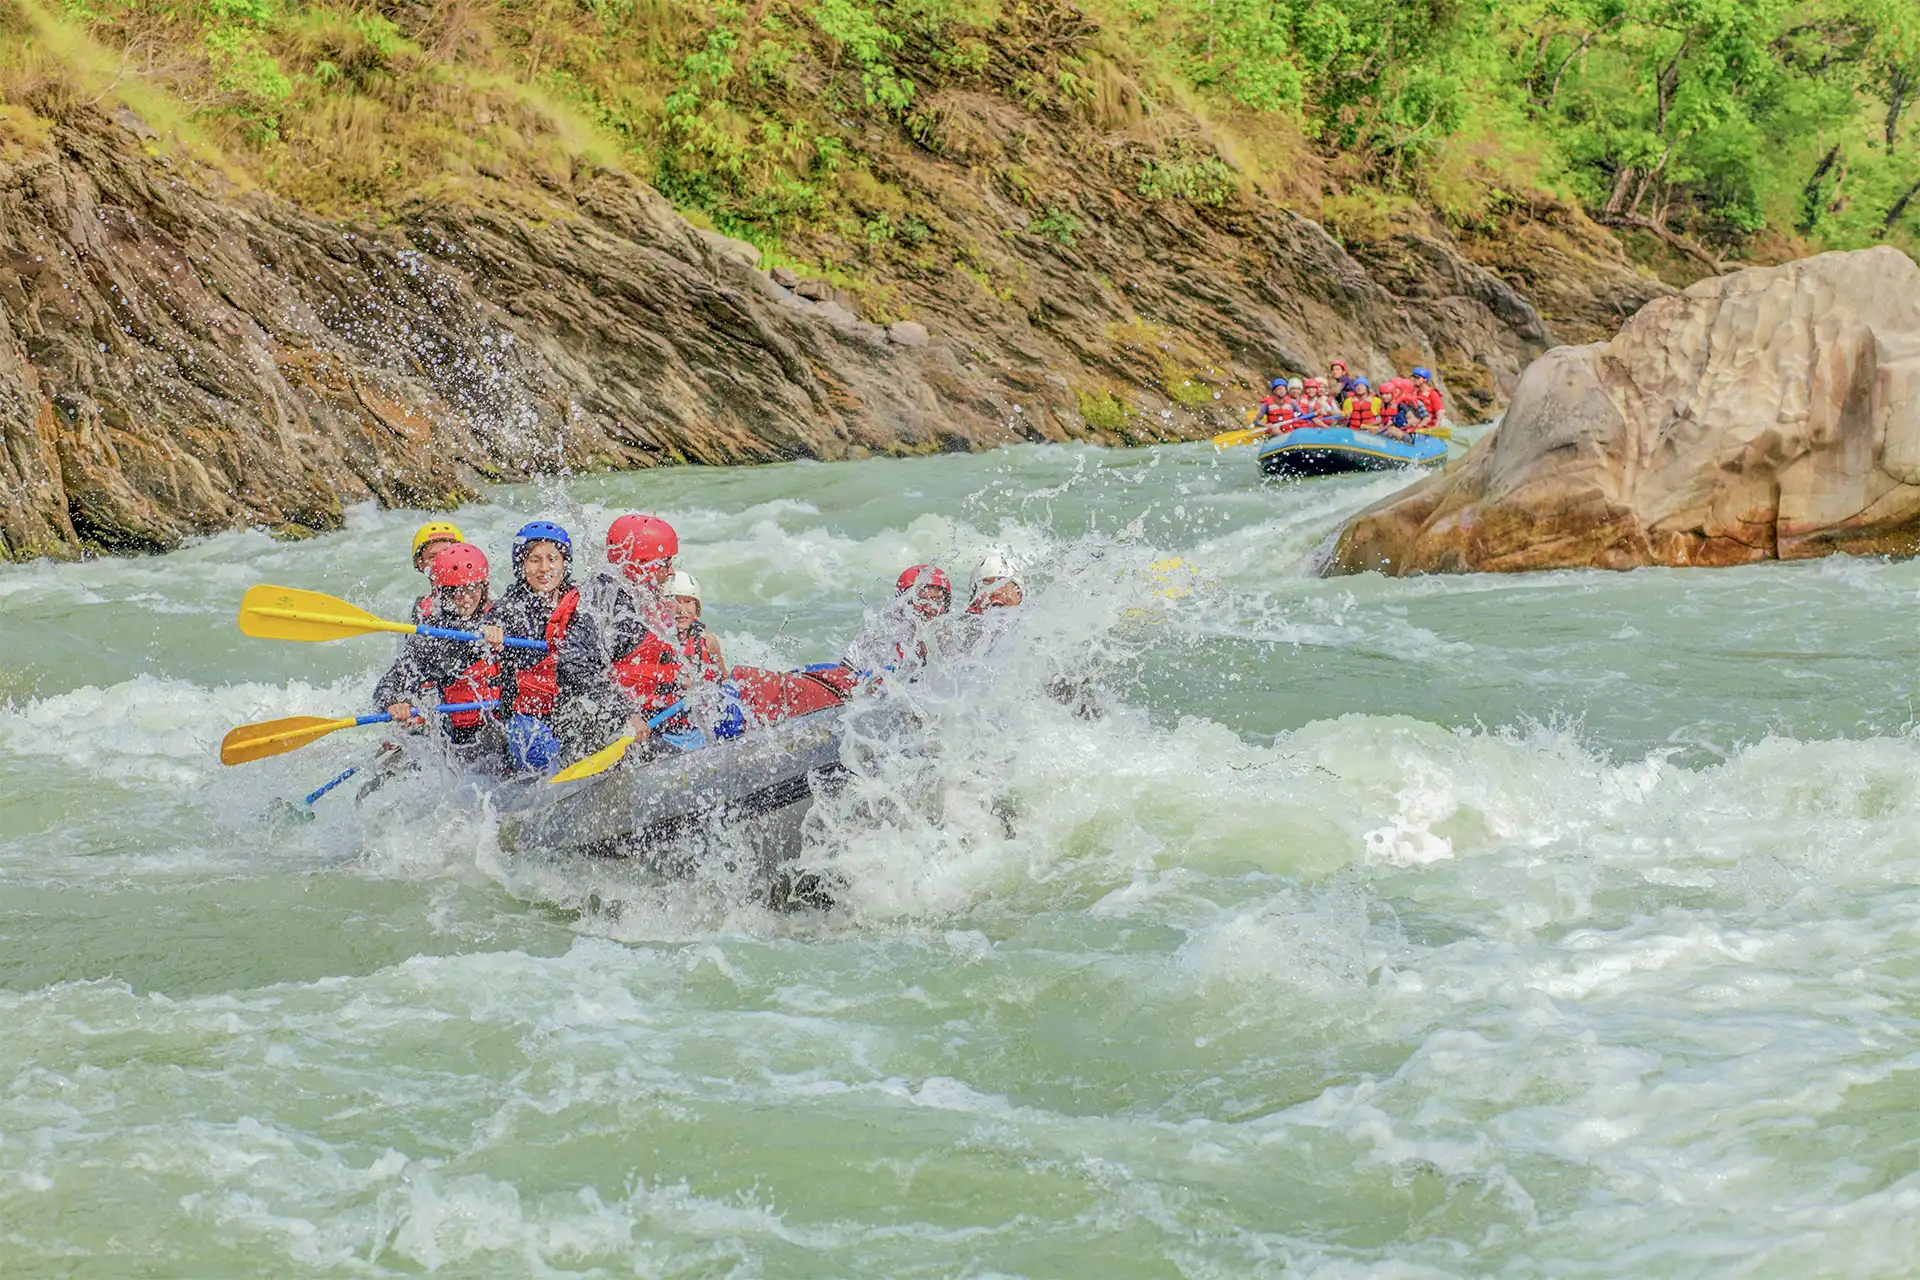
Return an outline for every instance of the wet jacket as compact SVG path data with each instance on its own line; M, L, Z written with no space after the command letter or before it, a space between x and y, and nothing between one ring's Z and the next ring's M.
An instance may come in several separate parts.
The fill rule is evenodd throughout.
M690 678L717 683L726 676L722 653L717 639L701 619L696 618L683 633L680 649L685 675Z
M547 653L508 647L500 652L500 716L532 715L548 722L567 747L577 749L596 736L600 700L604 698L609 663L599 622L590 610L580 607L580 594L570 578L563 582L557 602L551 607L522 582L516 582L487 612L486 621L502 626L507 635L547 640L551 650Z
M927 664L931 657L929 642L944 635L950 615L943 614L929 620L914 610L910 599L903 595L893 599L850 645L844 657L844 664L857 673L874 673L891 670L909 675Z
M585 604L599 622L609 657L608 680L631 714L651 715L671 705L681 697L683 652L669 609L660 594L614 570L603 570L590 581L584 593Z
M438 704L493 700L498 697L498 664L483 645L415 635L406 637L397 659L376 685L372 699L380 711L397 702L408 702L427 710ZM482 712L465 712L446 717L446 727L453 742L466 743L474 739L483 720ZM483 618L458 619L439 614L435 624L474 630L483 624ZM437 617L432 609L421 615L423 619Z

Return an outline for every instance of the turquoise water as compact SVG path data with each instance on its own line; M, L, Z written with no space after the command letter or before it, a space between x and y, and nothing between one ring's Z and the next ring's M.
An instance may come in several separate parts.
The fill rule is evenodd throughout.
M1911 732L1916 565L1844 560L1719 571L1318 581L1310 566L1343 515L1402 483L1396 476L1263 485L1246 456L1186 446L1124 453L1033 447L976 456L596 477L557 490L503 489L454 517L492 553L536 513L598 533L620 509L656 509L674 521L732 661L778 664L833 658L905 564L931 558L962 572L991 544L1031 564L1029 606L983 683L928 709L936 734L828 807L808 857L848 885L831 913L775 916L720 881L666 886L622 867L503 855L490 816L418 779L357 810L344 788L291 828L269 814L366 754L365 731L234 770L214 758L227 728L283 714L353 714L392 648L384 638L297 647L241 638L232 622L241 591L261 580L330 591L391 617L411 598L405 543L418 515L353 510L346 531L294 545L232 534L159 559L0 567L0 1275L598 1275L613 1276L1903 1275L1920 1235L1913 944L1920 935L1920 751ZM1039 692L1062 673L1095 684L1105 715L1086 720Z

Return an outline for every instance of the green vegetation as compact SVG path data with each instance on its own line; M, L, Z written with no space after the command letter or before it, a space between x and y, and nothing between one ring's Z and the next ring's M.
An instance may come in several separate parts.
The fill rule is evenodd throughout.
M979 166L1030 213L1030 233L1073 247L1088 211L1018 158L1021 147L1052 130L1061 149L1085 156L1090 189L1208 209L1256 188L1317 213L1329 194L1354 218L1370 200L1405 200L1469 221L1512 206L1512 192L1547 190L1699 264L1888 240L1911 247L1920 233L1920 139L1912 138L1913 97L1920 92L1920 7L1911 0L1081 0L452 0L431 7L383 0L0 0L0 147L31 143L43 122L78 103L120 99L183 144L205 147L232 170L323 211L383 211L412 196L472 191L532 202L595 165L623 166L717 229L846 270L936 268L977 250L902 173L908 152ZM955 101L956 92L1010 103L1031 122L1017 127ZM1125 138L1097 154L1091 137Z
M1137 416L1137 410L1108 387L1102 387L1092 390L1076 389L1076 399L1081 417L1090 427L1118 434L1125 434L1130 430L1131 420Z

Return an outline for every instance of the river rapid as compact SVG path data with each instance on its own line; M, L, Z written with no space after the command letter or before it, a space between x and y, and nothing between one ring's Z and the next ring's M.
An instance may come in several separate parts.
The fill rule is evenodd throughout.
M278 759L222 770L214 751L227 728L280 715L354 715L393 648L384 637L305 646L244 639L232 620L243 589L260 581L324 590L401 617L417 581L405 561L415 515L354 509L344 531L293 545L236 533L157 558L0 569L0 1275L814 1276L1909 1275L1920 1234L1920 757L1910 688L1920 564L1840 560L1711 571L1318 581L1313 554L1344 514L1404 483L1398 476L1263 485L1249 455L1189 446L1121 452L1031 446L975 456L648 473L501 490L453 517L499 562L519 522L555 514L595 537L624 508L671 517L733 663L831 660L915 559L964 570L991 544L1030 564L1028 603L981 683L933 708L929 750L884 761L821 813L808 858L844 882L833 911L774 914L722 880L664 886L621 866L504 855L490 816L410 779L362 809L344 787L297 825L270 814L366 754L378 730L347 731ZM1064 674L1095 689L1093 718L1041 693Z

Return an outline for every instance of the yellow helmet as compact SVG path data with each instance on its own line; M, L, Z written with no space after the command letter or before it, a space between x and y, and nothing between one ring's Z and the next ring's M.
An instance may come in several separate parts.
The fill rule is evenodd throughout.
M464 536L458 527L449 522L433 521L422 525L415 533L412 544L412 555L417 559L423 547L434 541L449 541L455 543L465 543Z

